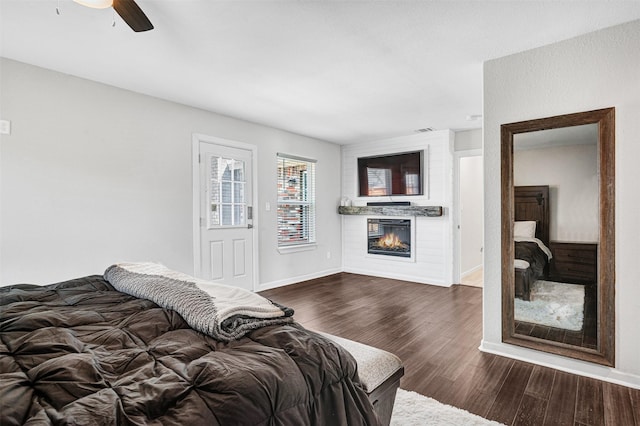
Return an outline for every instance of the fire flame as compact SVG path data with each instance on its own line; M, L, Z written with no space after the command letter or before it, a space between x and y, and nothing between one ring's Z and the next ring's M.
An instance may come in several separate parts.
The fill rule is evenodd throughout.
M406 245L402 242L398 236L393 233L388 233L379 239L377 245L383 248L394 248L405 247Z

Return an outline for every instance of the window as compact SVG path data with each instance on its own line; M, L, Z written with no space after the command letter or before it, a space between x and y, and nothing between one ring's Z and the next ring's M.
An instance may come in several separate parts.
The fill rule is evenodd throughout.
M286 247L315 244L315 161L291 156L284 154L277 154L277 161L278 176L277 180L278 204L277 209L278 231L278 247Z
M208 225L209 229L222 226L241 226L246 225L245 214L246 209L245 190L245 165L244 161L231 159L215 156L210 156L210 178L209 183L210 205L208 213Z

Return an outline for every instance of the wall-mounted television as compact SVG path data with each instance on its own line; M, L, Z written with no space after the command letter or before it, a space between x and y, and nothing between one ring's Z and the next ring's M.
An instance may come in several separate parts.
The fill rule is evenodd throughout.
M423 151L410 152L358 158L358 170L359 196L365 197L388 196L404 196L423 195Z

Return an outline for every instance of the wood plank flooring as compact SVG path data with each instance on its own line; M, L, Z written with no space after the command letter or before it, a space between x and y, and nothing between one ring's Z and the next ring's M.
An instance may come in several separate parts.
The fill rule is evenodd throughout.
M482 288L458 285L447 288L346 273L340 274L262 292L263 296L295 309L294 318L307 328L330 333L384 349L399 356L405 364L405 375L401 381L401 388L415 391L443 402L508 425L571 425L575 426L608 425L623 426L640 425L640 390L633 389L478 351L482 335Z

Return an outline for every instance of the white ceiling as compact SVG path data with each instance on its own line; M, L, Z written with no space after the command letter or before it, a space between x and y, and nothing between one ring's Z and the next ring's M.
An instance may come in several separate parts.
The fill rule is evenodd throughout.
M469 121L466 116L482 114L482 63L486 61L640 18L640 0L454 1L271 1L137 0L156 28L146 33L133 33L117 15L112 28L113 11L86 8L69 0L0 0L0 55L9 58L215 112L342 144L412 134L417 128L454 129L481 128L481 120Z

